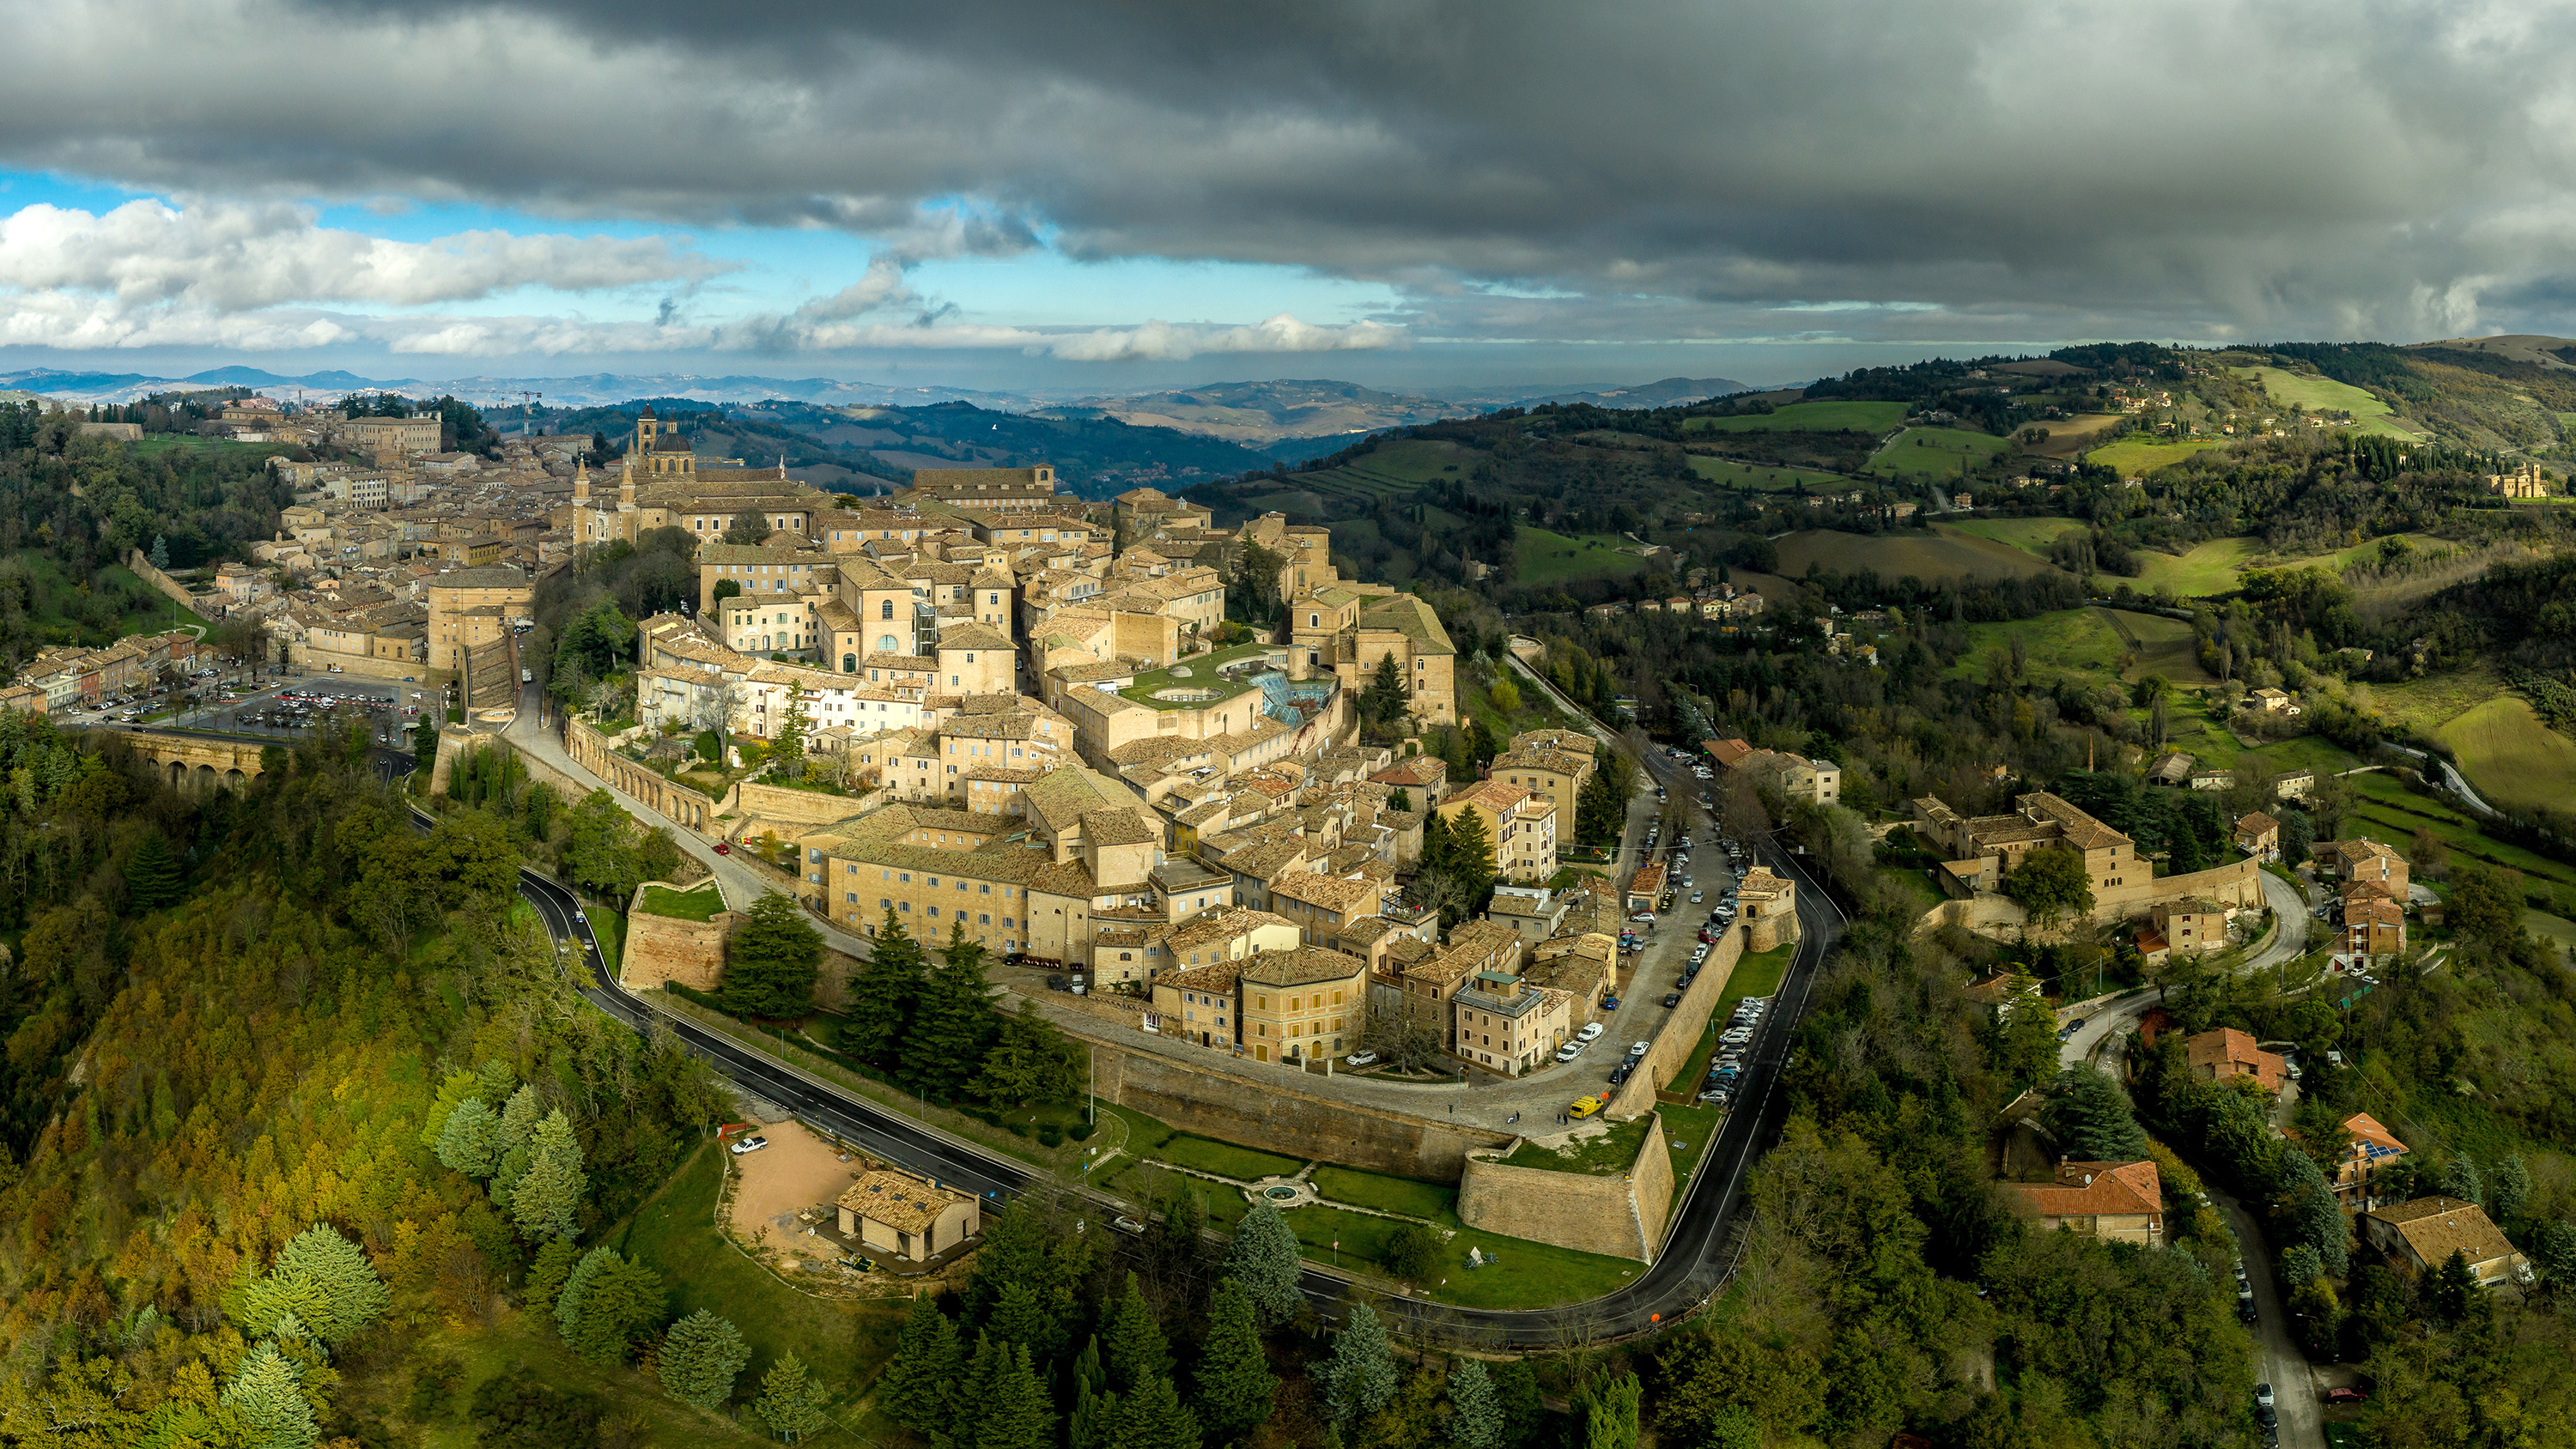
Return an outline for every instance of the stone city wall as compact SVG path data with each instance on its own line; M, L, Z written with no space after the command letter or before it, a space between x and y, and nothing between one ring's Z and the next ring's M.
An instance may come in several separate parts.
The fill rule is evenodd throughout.
M627 931L619 973L620 982L632 990L654 989L674 980L699 991L715 991L721 975L725 946L733 929L744 918L738 911L724 910L703 922L650 914L640 908L646 891L654 887L686 889L667 882L649 882L639 886L627 910Z
M1439 1182L1457 1181L1469 1151L1507 1145L1510 1135L1433 1121L1312 1095L1296 1085L1299 1068L1255 1065L1242 1073L1196 1064L1086 1036L1095 1053L1098 1097L1152 1115L1184 1131L1251 1145L1283 1154Z
M232 601L228 596L214 593L197 594L151 564L147 555L140 550L130 550L127 565L129 569L158 591L177 602L208 622L219 622L224 606Z
M1649 1111L1657 1104L1657 1092L1687 1062L1703 1036L1733 970L1744 951L1749 928L1740 921L1723 933L1681 1001L1658 1031L1639 1069L1613 1093L1603 1115L1624 1122ZM1659 980L1640 984L1632 978L1629 990L1662 991ZM1626 1050L1614 1043L1613 1050Z
M746 781L740 783L728 798L733 809L740 815L769 823L812 827L846 819L866 809L867 801L863 796L838 796L813 791L785 788Z
M1650 1121L1630 1170L1611 1176L1509 1166L1498 1160L1510 1151L1470 1156L1464 1164L1456 1205L1461 1223L1468 1228L1589 1252L1651 1262L1661 1239L1673 1192L1670 1159L1658 1116Z
M2098 923L2142 915L2155 903L2202 896L2232 907L2262 906L2261 863L2251 857L2231 864L2186 875L2163 877L2097 892L2092 919Z

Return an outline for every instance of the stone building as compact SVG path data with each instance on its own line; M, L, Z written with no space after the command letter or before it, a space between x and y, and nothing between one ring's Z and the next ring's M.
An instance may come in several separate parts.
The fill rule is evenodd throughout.
M2160 1174L2151 1160L2122 1163L2061 1161L2053 1183L2005 1185L2016 1208L2035 1219L2041 1232L2063 1228L2081 1235L2154 1247L2164 1243Z
M1746 933L1746 950L1756 952L1770 950L1799 938L1794 883L1762 866L1751 869L1738 886L1739 921Z
M878 1168L862 1173L836 1200L839 1235L871 1252L916 1263L956 1249L980 1233L980 1201L976 1196L940 1186L928 1180L893 1168Z

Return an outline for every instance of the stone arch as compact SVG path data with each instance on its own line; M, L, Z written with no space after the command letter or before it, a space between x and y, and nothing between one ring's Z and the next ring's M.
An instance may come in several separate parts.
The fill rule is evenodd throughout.
M216 772L211 764L200 764L195 771L195 785L201 790L211 790L216 784Z
M169 783L173 789L182 787L186 782L186 766L180 761L173 759L167 763Z
M248 777L242 770L236 768L229 771L224 778L224 782L228 788L238 791L246 785Z
M854 654L845 653L842 657L841 670L846 673L855 673L856 667L856 658Z

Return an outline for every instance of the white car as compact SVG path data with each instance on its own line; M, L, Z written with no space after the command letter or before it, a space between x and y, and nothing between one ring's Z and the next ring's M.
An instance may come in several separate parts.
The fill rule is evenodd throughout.
M1372 1052L1358 1052L1348 1055L1345 1059L1345 1065L1351 1067L1361 1067L1373 1064L1378 1060L1377 1055Z
M1558 1049L1554 1056L1554 1060L1560 1064L1573 1061L1583 1048L1583 1042L1569 1042Z
M765 1149L769 1144L764 1136L753 1135L742 1139L732 1144L729 1150L734 1155L743 1155Z
M1640 1041L1632 1042L1627 1054L1632 1057L1641 1057L1651 1050L1651 1041Z
M1599 1022L1592 1022L1584 1026L1577 1035L1583 1043L1588 1043L1599 1038L1605 1031L1604 1025Z

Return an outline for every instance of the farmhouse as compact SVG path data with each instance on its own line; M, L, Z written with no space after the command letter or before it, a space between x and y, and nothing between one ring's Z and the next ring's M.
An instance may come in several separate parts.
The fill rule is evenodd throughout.
M2439 1267L2456 1252L2464 1257L2480 1286L2493 1288L2511 1281L2529 1281L2529 1263L2477 1205L2436 1195L2364 1213L2359 1224L2365 1241L2382 1251L2402 1270L2418 1277Z
M867 1249L917 1263L960 1246L980 1232L979 1199L898 1170L881 1168L863 1173L835 1202L840 1236Z
M2058 1165L2055 1181L2043 1184L2007 1184L2015 1208L2036 1220L2042 1232L2062 1229L2082 1235L2149 1246L2163 1245L2161 1180L2153 1161L2140 1160L2121 1163L2064 1161Z

